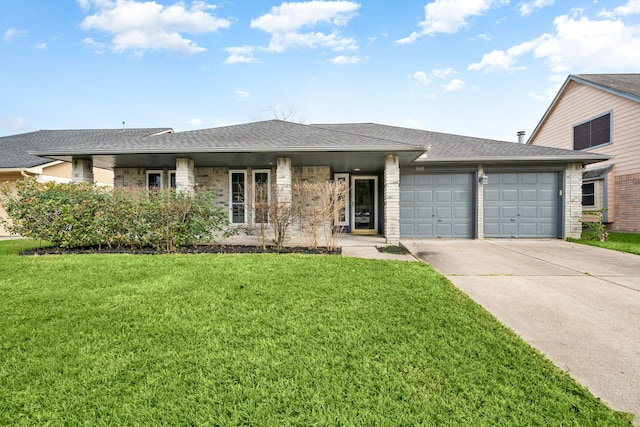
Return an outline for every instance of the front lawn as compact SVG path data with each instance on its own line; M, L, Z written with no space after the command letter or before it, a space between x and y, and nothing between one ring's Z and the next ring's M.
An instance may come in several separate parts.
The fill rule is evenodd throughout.
M630 425L629 416L613 412L425 264L356 259L333 256L280 255L74 255L19 257L17 251L35 244L25 241L0 242L0 425L210 425L283 426L546 425L615 426Z
M569 241L599 247L640 255L640 234L626 233L620 233L610 232L607 241L603 242L598 240L576 239L568 239Z

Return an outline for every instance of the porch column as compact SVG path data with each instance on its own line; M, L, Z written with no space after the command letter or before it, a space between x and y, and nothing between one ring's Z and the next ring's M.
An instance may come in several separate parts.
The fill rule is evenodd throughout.
M276 165L276 178L277 198L278 204L290 205L292 201L292 182L291 159L286 157L278 157Z
M195 173L194 160L187 158L176 158L176 190L181 192L184 191L189 192L193 192L195 188Z
M94 183L93 167L93 163L91 159L86 159L72 158L72 181L75 183Z
M481 240L484 239L484 185L480 181L481 177L485 175L485 173L483 165L478 165L475 182L476 188L477 201L476 206L476 221L477 239Z
M399 157L396 155L388 155L385 159L384 184L384 232L386 240L386 244L391 245L399 245L400 241L400 205L399 201L400 195L400 180Z
M582 223L580 222L582 218L582 165L578 163L566 164L564 182L564 193L560 200L564 205L564 239L569 237L576 238L580 238L582 230Z

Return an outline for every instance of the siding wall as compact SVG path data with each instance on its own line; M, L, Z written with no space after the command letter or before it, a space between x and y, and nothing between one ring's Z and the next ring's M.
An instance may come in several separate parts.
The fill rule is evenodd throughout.
M608 184L608 218L612 225L613 230L631 231L640 229L640 216L627 206L634 198L629 199L630 195L640 192L640 187L635 186L635 193L627 188L638 180L623 177L640 174L640 103L585 85L570 81L565 92L558 100L555 107L531 143L533 144L573 150L573 126L608 112L612 112L612 144L589 150L591 152L615 156L613 160L597 163L598 167L610 164L615 165L609 176ZM625 183L625 190L621 190L620 181Z

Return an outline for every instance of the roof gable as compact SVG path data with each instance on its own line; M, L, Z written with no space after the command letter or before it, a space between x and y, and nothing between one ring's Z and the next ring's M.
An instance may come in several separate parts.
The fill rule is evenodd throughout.
M640 74L581 74L577 75L569 75L561 87L528 139L527 144L531 144L540 130L564 95L572 83L582 84L587 85L596 89L605 91L614 95L626 98L636 102L640 102Z

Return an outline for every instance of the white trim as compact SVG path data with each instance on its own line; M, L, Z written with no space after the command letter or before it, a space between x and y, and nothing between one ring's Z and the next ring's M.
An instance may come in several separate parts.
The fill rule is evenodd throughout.
M371 219L373 222L373 228L367 230L374 231L378 232L378 177L374 175L352 175L351 182L351 217L354 218L354 224L351 228L352 232L357 230L355 222L355 193L356 187L355 182L358 180L374 180L374 191L373 214L373 218Z
M159 174L160 176L160 187L158 188L162 189L164 187L163 185L163 180L164 176L163 170L146 170L146 188L149 189L149 175L152 174Z
M343 181L347 187L345 194L344 207L344 221L340 221L337 212L334 221L335 225L342 226L349 226L350 222L350 214L349 216L350 210L349 208L350 204L350 192L348 187L349 185L349 173L334 173L334 182L338 182Z
M261 173L267 173L267 204L269 205L271 202L271 169L252 169L252 205L253 209L251 209L252 213L252 222L257 225L261 223L256 221L255 213L256 199L256 174Z
M586 212L600 210L600 205L599 192L600 186L603 181L602 179L595 179L597 180L583 181L581 185L581 192L583 186L587 184L594 184L594 190L593 194L594 198L594 205L590 206L582 205L582 210Z
M247 169L230 169L228 173L229 173L229 222L233 225L247 225ZM244 219L242 223L234 223L233 220L233 179L232 181L233 174L238 174L243 173L243 188L244 192L243 197L243 203Z

